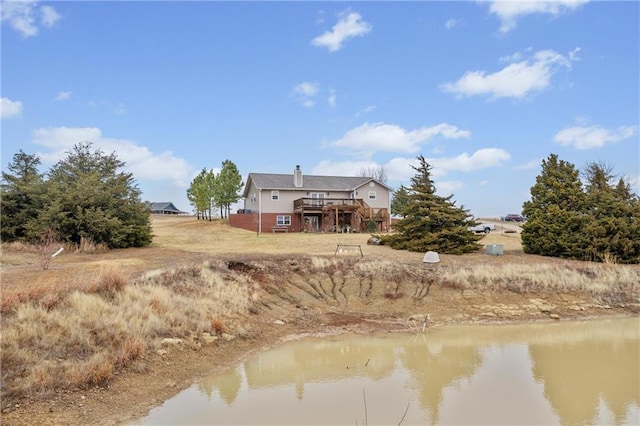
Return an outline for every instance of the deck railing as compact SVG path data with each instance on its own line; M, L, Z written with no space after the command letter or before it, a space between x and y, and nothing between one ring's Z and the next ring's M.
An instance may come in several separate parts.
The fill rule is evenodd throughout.
M302 198L294 200L294 210L298 211L303 209L307 210L311 210L316 209L320 210L328 206L349 206L358 205L362 206L362 200L357 199L343 198Z

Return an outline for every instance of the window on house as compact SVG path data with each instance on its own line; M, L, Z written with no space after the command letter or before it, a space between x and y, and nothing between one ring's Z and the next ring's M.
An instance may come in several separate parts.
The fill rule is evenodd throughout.
M376 200L376 191L369 191L368 194L368 199L371 200Z
M289 215L278 215L277 217L276 224L279 226L286 226L291 225L291 216Z
M277 191L271 191L271 200L275 201L279 200L279 191L275 190Z

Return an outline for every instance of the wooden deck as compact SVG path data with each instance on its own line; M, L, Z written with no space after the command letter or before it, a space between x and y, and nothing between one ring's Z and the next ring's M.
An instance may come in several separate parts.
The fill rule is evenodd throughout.
M294 212L301 214L304 223L304 217L315 216L318 218L320 225L320 231L325 232L364 232L366 231L370 221L375 221L380 231L388 231L389 221L388 209L384 208L372 208L362 199L340 198L301 198L294 201Z

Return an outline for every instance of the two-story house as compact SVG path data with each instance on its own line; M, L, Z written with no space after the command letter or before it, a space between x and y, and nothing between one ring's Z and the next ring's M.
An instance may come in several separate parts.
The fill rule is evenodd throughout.
M340 176L319 176L311 175L303 176L300 166L296 166L293 174L281 174L249 173L243 193L244 207L238 214L229 215L229 225L259 232L274 232L278 231L297 232L366 232L375 222L376 232L388 231L390 220L390 207L392 188L370 177Z

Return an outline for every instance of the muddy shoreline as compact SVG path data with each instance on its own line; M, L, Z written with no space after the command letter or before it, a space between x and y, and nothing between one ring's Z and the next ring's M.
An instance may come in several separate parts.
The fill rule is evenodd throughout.
M134 424L147 415L150 410L207 376L221 373L240 364L259 352L273 347L287 341L313 337L321 337L349 333L415 332L405 316L373 314L355 315L347 313L329 312L302 316L294 316L276 320L274 316L256 316L249 335L229 341L216 342L198 349L179 345L169 348L165 355L149 354L145 357L145 371L128 371L118 374L107 386L75 391L64 391L47 400L32 399L23 401L2 415L2 425L58 425L69 424L113 425ZM458 304L450 306L434 314L440 325L467 325L520 323L527 322L554 322L547 313L533 313L527 316L495 317L467 320L461 318L468 310ZM581 311L559 308L560 321L592 320L597 318L639 316L636 309L616 308ZM497 305L507 301L493 295ZM511 299L506 294L504 299Z

